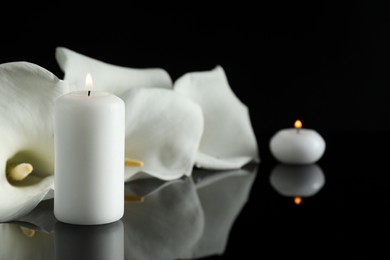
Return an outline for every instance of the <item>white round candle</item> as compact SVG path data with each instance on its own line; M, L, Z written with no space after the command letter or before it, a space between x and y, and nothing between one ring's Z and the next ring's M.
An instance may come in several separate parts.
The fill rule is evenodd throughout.
M72 224L90 225L110 223L118 220L124 215L124 178L125 106L123 101L118 97L109 93L93 91L89 95L87 91L80 91L67 94L57 99L54 111L55 143L55 164L54 211L55 217L60 221Z
M272 136L270 140L270 150L273 156L279 161L283 163L292 164L307 164L314 163L320 159L325 152L326 144L323 138L317 131L310 129L301 128L302 126L301 122L297 120L294 128L281 129Z

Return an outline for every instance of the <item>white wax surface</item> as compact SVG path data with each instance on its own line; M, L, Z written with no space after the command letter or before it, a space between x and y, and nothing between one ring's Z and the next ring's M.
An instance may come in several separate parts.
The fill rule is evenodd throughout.
M73 224L90 225L110 223L119 220L124 214L124 190L125 110L124 102L119 98L109 93L92 91L89 97L86 90L67 94L56 100L54 112L55 147L55 165L54 214L59 221Z
M324 153L326 145L324 140L322 136L316 131L311 129L307 129L301 128L298 132L296 128L289 128L280 130L274 134L271 138L270 143L270 150L273 156L279 161L283 163L294 164L307 164L314 163L320 159Z

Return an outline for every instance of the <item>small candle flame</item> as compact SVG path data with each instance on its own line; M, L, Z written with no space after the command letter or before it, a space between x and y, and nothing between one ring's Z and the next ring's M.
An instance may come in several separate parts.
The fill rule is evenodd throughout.
M299 196L295 196L297 197L294 197L294 203L297 205L301 204L302 200L303 199Z
M87 88L92 88L93 84L92 78L89 72L86 76L85 85ZM88 91L88 95L89 97L91 92L89 89Z
M302 128L302 122L300 120L296 120L294 124L294 128L298 128L296 129Z

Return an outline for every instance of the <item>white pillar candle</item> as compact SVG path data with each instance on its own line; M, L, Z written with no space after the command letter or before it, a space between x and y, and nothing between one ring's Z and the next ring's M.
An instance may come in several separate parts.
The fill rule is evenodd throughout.
M60 221L72 224L88 225L105 224L119 220L124 214L124 188L125 112L124 102L118 97L112 94L104 92L86 90L68 93L57 99L54 108L55 154L55 168L54 177L55 181L54 194L54 215ZM92 81L88 73L86 83L92 85Z
M282 129L275 133L271 138L269 144L272 155L279 161L283 163L292 164L307 164L314 163L320 159L324 153L326 145L325 141L321 135L316 131L312 129L308 129L302 128L302 123L298 119L295 123L294 128L290 128Z

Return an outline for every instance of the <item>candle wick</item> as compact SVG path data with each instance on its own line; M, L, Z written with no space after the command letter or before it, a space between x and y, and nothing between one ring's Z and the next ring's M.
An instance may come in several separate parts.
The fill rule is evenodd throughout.
M297 132L298 133L299 133L299 129L301 128L296 128Z
M89 97L91 93L91 92L89 89L88 94Z

